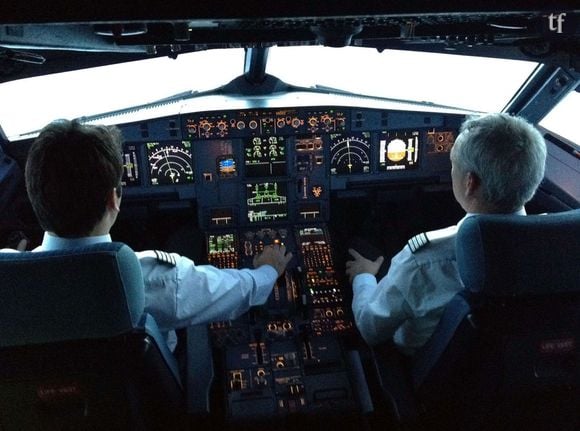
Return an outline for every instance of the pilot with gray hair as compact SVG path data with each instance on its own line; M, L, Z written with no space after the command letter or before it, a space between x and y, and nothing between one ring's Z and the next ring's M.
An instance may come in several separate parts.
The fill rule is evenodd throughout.
M353 287L353 300L352 307L357 327L368 344L375 345L392 340L400 352L411 356L430 339L442 315L445 307L455 294L463 289L456 262L455 239L459 227L464 219L475 214L501 214L526 215L524 205L532 198L544 175L546 148L542 135L530 124L523 119L506 114L495 113L468 119L462 125L458 136L451 151L451 176L454 197L466 213L465 217L456 225L443 229L420 234L410 239L401 251L392 258L388 273L378 282L376 276L384 260L382 255L375 260L367 259L354 249L348 249L353 260L347 261L346 270Z

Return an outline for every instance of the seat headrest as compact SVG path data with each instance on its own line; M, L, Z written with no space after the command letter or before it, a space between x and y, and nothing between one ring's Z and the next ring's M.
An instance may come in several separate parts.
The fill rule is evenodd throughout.
M144 289L140 264L135 254L127 245L120 243L103 243L94 245L65 250L42 252L0 253L0 295L2 306L0 314L0 343L1 347L116 336L139 326L144 310Z
M482 292L490 296L531 296L555 293L571 292L580 290L580 209L565 212L542 215L519 216L515 215L479 215L467 218L461 225L456 240L457 259L460 275L466 288L473 292Z

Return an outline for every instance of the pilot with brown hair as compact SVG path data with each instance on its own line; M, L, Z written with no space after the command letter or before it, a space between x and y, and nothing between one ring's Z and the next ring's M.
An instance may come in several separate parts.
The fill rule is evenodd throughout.
M42 243L35 251L64 249L111 241L109 231L115 222L121 207L122 152L120 131L115 127L84 125L76 121L61 120L50 124L44 128L31 147L26 164L25 176L27 192L40 224L45 231ZM254 258L254 269L219 269L210 265L197 265L191 260L178 254L152 250L136 253L141 264L145 286L146 311L154 317L161 330L167 334L169 347L174 347L175 339L174 329L205 322L234 319L253 306L265 303L278 277L282 275L292 255L285 252L285 246L268 246Z

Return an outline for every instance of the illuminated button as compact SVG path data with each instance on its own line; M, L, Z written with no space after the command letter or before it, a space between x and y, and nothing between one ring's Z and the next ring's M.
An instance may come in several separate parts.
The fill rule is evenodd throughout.
M253 120L252 119L249 123L250 130L251 129L256 129L258 125L257 121Z
M241 130L245 129L246 125L244 121L238 121L236 124L236 128L239 130Z

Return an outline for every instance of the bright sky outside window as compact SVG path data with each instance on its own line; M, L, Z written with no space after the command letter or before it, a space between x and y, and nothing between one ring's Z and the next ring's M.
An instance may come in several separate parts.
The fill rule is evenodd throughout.
M9 82L0 85L0 124L8 137L40 129L51 121L60 118L69 119L101 113L147 103L182 92L190 90L204 91L218 87L226 83L243 72L244 49L207 50L206 51L179 55L176 60L165 57L55 74Z
M367 95L417 101L425 101L478 111L491 112L501 111L537 66L534 62L432 53L389 50L379 53L376 49L351 47L338 49L313 46L303 47L275 47L270 50L267 72L278 77L288 83L308 87L316 84Z
M298 47L275 47L270 49L267 72L291 84L308 87L317 84L361 94L415 101L425 101L479 111L501 111L535 67L536 63L530 62L404 51L385 50L382 54L373 49L352 47L338 49L325 47L302 46ZM88 116L150 102L189 90L205 91L227 83L243 73L243 49L222 49L180 55L177 59L159 58L44 76L0 84L0 124L9 138L41 128L54 119Z
M572 91L553 108L548 115L538 123L543 127L558 135L571 141L580 147L580 127L578 123L578 116L580 112L580 92Z

